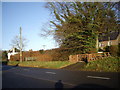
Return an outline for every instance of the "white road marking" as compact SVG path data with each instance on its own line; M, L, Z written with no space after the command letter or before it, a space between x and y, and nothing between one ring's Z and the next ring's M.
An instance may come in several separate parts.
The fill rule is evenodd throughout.
M57 74L54 72L44 72L46 73L53 74Z
M111 78L104 77L92 76L86 76L89 78L94 78L103 79L107 79L107 80Z

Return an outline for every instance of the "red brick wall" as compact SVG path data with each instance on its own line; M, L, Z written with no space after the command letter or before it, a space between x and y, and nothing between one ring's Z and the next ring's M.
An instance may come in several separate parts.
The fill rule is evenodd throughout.
M47 53L43 53L42 55L39 51L25 51L27 52L22 52L22 57L23 61L27 60L25 59L31 57L36 58L37 61L51 61L53 59L51 55ZM20 55L18 54L14 55L12 55L10 59L12 61L20 60Z

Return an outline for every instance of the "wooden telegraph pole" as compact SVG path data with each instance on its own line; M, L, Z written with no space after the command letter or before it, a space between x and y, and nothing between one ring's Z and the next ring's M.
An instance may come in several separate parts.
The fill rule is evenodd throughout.
M22 62L22 28L20 26L20 62Z

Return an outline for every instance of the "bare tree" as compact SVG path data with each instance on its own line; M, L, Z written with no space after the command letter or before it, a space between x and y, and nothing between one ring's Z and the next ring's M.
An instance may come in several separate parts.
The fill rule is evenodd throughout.
M20 50L20 49L24 50L27 44L28 40L26 38L22 37L22 49L20 46L20 37L19 36L15 36L11 42L10 46L11 44L11 46L16 48Z

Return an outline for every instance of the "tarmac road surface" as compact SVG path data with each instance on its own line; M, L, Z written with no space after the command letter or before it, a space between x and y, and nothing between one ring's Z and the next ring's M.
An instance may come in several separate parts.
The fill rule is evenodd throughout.
M36 68L26 67L22 67L16 66L18 67L3 65L2 68L2 88L36 88L68 88L72 89L77 88L120 88L119 81L119 75L120 73L110 72L99 72L81 71L73 71L61 69L46 69Z

